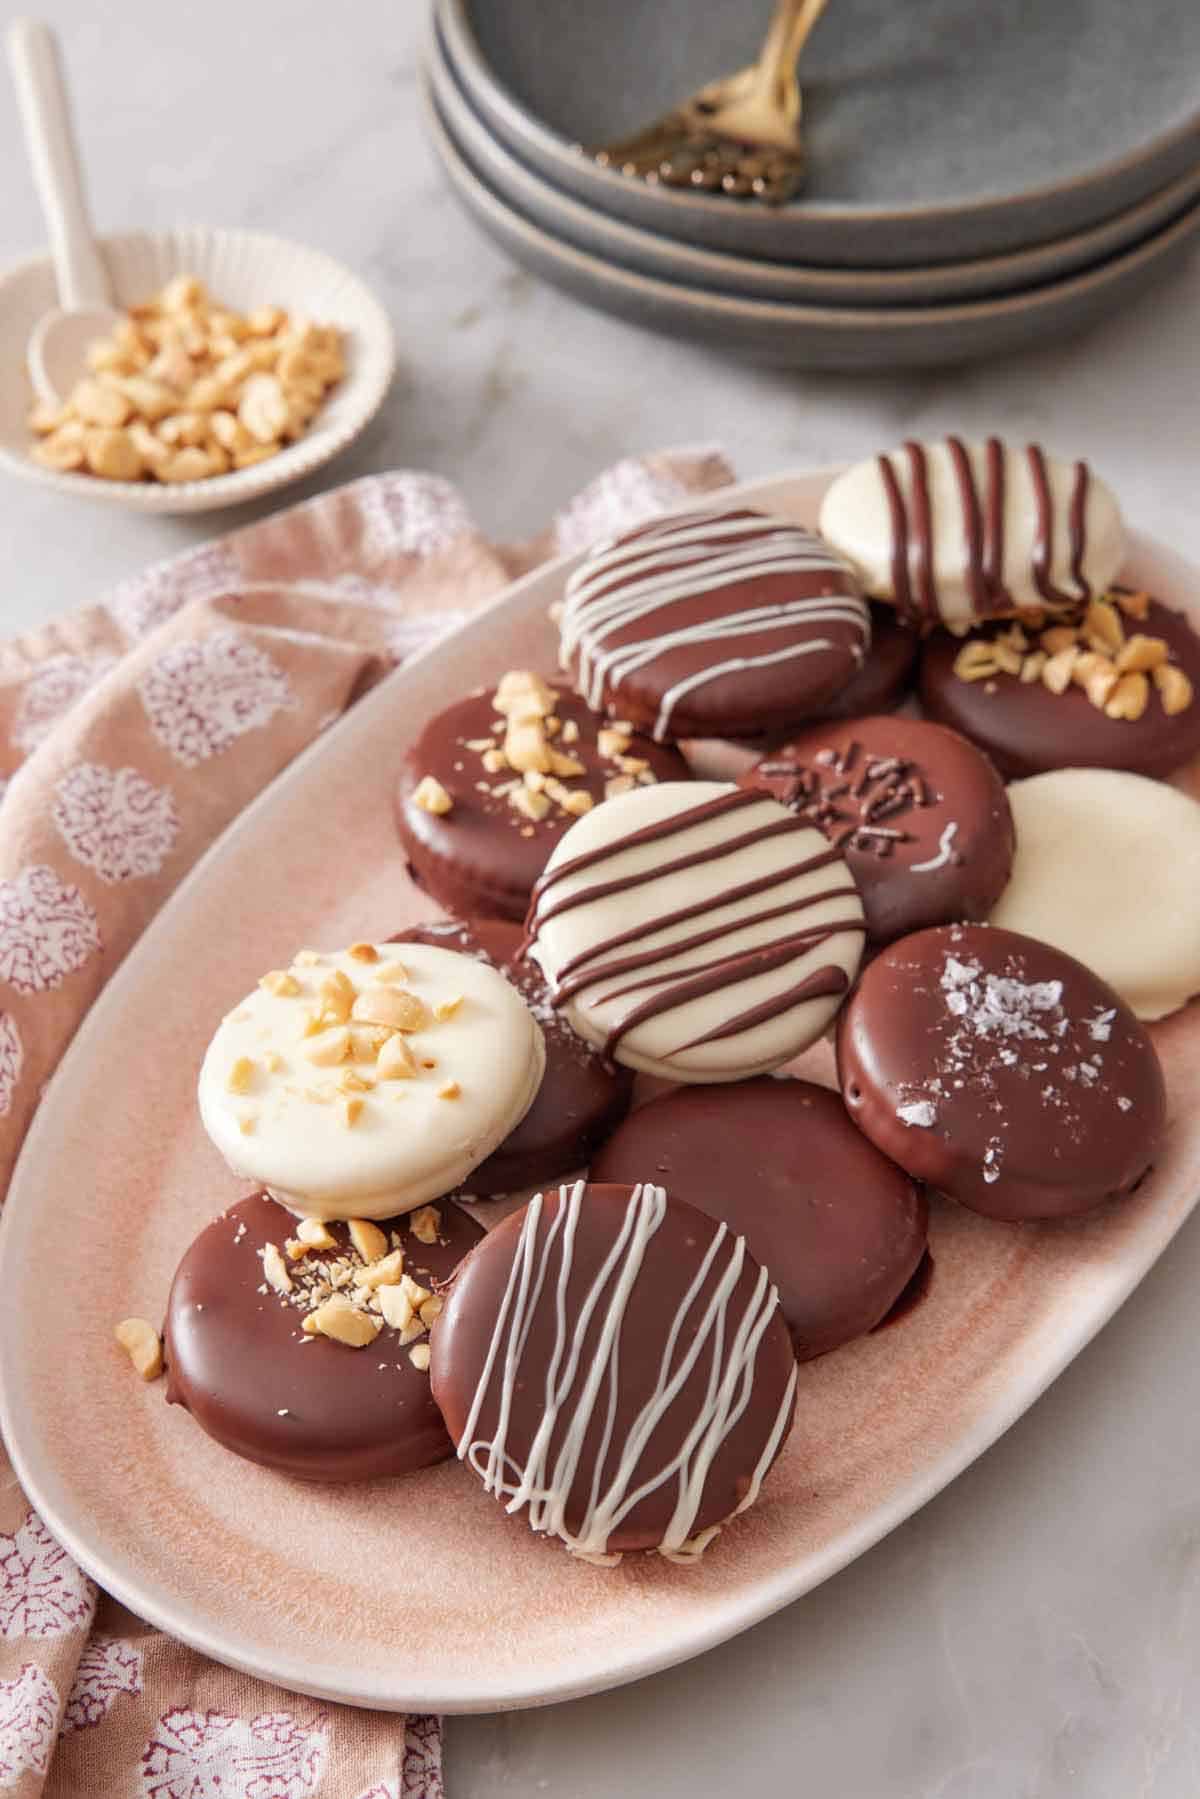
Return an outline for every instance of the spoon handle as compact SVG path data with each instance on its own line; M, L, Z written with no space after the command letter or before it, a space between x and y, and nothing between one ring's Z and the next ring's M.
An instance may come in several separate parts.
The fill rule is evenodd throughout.
M97 249L85 199L80 165L56 40L50 28L39 20L19 19L8 32L9 53L28 152L49 237L60 302L65 311L111 306L110 281Z

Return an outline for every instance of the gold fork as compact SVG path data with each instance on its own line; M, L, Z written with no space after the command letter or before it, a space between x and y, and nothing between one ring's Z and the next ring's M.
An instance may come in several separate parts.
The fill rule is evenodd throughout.
M778 0L759 56L750 67L707 84L656 122L628 138L590 152L600 165L652 183L717 192L779 204L792 196L802 183L806 162L801 133L802 96L795 69L798 56L824 10L828 0Z

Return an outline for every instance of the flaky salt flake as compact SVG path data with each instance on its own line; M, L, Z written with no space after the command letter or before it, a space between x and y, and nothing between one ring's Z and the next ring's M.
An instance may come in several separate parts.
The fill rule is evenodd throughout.
M1127 1112L1132 1109L1133 1104L1132 1100L1125 1096L1118 1096L1117 1101L1118 1108L1123 1112Z
M937 1115L935 1107L928 1101L909 1102L897 1108L896 1116L909 1127L930 1128L935 1124Z
M1112 1023L1116 1015L1116 1008L1111 1008L1086 1021L1089 1034L1094 1041L1106 1042L1110 1039Z

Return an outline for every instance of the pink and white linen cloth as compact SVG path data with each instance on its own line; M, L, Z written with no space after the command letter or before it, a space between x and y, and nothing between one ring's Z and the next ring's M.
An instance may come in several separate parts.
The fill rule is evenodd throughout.
M531 545L499 548L480 535L455 489L439 478L403 473L368 477L159 565L107 598L0 649L0 1194L6 1186L39 1097L89 1005L155 912L222 829L286 764L390 668L487 602L517 574L733 478L714 452L669 452L621 463L600 477ZM92 1585L31 1510L0 1448L0 1799L442 1799L440 1721L385 1715L310 1700L216 1665L147 1626Z

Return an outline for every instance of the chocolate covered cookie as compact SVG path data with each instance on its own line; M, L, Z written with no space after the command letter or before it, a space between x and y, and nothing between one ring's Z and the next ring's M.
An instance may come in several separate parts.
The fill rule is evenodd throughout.
M794 523L742 508L699 511L654 521L592 551L568 579L561 623L563 663L590 706L632 721L661 741L693 737L751 737L820 715L862 667L870 640L869 614L857 580L843 559L811 532Z
M838 1073L851 1117L878 1148L913 1175L985 1215L1010 1221L1079 1214L1131 1189L1147 1171L1160 1147L1166 1120L1164 1077L1150 1036L1115 992L1073 956L1028 937L990 926L947 926L923 932L890 945L867 968L839 1023Z
M1018 778L1069 766L1121 769L1154 777L1165 776L1200 752L1200 638L1186 616L1143 594L1117 589L1109 599L1094 602L1077 621L1051 623L1043 630L1007 627L962 639L935 632L922 648L918 690L924 711L978 743L1005 777Z
M920 1264L926 1248L928 1209L922 1189L854 1127L838 1093L790 1077L765 1077L716 1089L684 1088L663 1096L634 1111L593 1160L590 1177L599 1183L630 1183L640 1169L662 1183L672 1198L685 1200L742 1236L778 1285L782 1309L799 1359L821 1355L873 1329L887 1315Z
M723 1522L751 1505L790 1428L796 1379L794 1358L776 1291L741 1239L655 1185L599 1186L580 1182L540 1195L493 1230L462 1264L431 1335L433 1391L460 1458L510 1512L523 1511L532 1530L557 1537L574 1553L593 1558L655 1547L673 1558L697 1555Z
M1015 833L1004 787L988 759L962 736L938 725L906 717L877 716L817 727L771 753L744 777L742 784L768 790L800 819L819 828L844 857L861 893L869 937L878 944L937 923L986 919L1004 889L1012 864Z
M870 608L871 632L870 647L859 670L833 700L823 707L821 716L827 719L845 719L888 712L899 706L913 688L919 659L920 635L911 626L903 622L892 607L872 601Z
M433 899L457 916L523 920L533 885L565 830L595 804L637 785L688 779L688 767L676 749L651 742L622 720L609 724L564 685L525 671L509 671L495 688L481 689L450 705L427 724L405 754L396 791L397 828L414 877Z
M540 1088L546 1058L542 1030L516 989L484 960L426 944L363 944L337 952L300 951L289 967L271 970L222 1021L206 1053L199 1077L199 1107L207 1133L235 1173L259 1185L301 1216L387 1218L442 1195L461 1184L522 1120Z
M1012 880L994 915L994 923L1067 949L1110 984L1140 1018L1154 1021L1180 1008L1200 990L1200 803L1169 785L1129 773L1095 769L1064 769L1012 784L1008 791L1019 836Z
M929 445L909 440L899 450L855 464L832 483L822 503L819 526L825 539L854 566L868 595L891 602L903 616L925 627L943 623L958 631L980 620L1032 608L1069 609L1106 590L1119 570L1125 544L1121 518L1111 491L1081 460L1069 463L1047 455L1038 445L1014 446L995 438L971 445L953 437Z
M535 888L527 929L531 953L547 975L554 1000L580 1035L629 1066L673 1080L707 1082L739 1079L780 1066L815 1040L831 1020L857 972L865 931L860 895L838 851L769 795L720 783L696 782L637 789L584 816L563 839Z
M164 1329L168 1401L184 1406L209 1435L234 1453L289 1475L310 1480L351 1481L410 1472L445 1459L453 1450L429 1388L427 1331L440 1302L433 1293L483 1234L466 1212L447 1203L373 1225L301 1223L261 1192L231 1208L207 1226L184 1254L171 1287Z
M517 988L542 1028L546 1053L545 1071L537 1095L523 1119L495 1151L470 1173L466 1183L472 1196L490 1197L545 1182L585 1165L595 1149L628 1112L634 1075L605 1057L579 1036L551 1004L544 976L535 962L519 955L523 935L519 927L504 920L448 921L421 924L399 935L394 941L428 943L479 957L494 966Z

